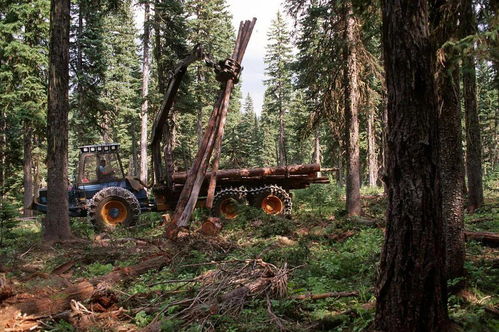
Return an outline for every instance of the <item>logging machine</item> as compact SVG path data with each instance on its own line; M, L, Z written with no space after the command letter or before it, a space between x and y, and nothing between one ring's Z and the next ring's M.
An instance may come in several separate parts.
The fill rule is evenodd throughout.
M218 170L221 139L223 135L224 113L216 108L226 110L231 90L226 87L237 83L241 70L240 62L256 19L241 24L234 54L231 58L218 62L211 61L199 46L178 64L170 79L163 103L155 119L152 131L151 150L154 174L154 182L150 187L154 198L149 196L145 185L134 177L125 176L119 153L119 143L82 146L74 180L68 191L69 201L69 215L77 217L88 216L92 223L100 230L113 230L117 225L131 226L137 221L141 212L150 211L173 211L182 203L187 204L186 189L196 187L195 201L197 206L207 206L213 216L225 219L232 219L238 216L238 207L242 204L252 206L268 214L288 216L291 212L292 202L290 190L308 187L312 183L328 183L328 177L320 177L320 164L294 165L275 167ZM218 100L207 128L205 150L211 148L208 153L203 153L202 146L191 169L187 172L176 172L173 159L172 144L169 140L171 127L171 110L179 87L189 65L196 61L201 61L214 69L218 81L225 87ZM47 191L44 187L33 201L33 209L47 213ZM196 171L202 164L206 168L212 154L213 146L217 146L211 172Z

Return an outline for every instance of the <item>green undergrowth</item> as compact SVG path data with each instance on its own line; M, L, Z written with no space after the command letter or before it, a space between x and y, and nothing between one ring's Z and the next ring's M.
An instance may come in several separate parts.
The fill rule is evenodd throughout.
M126 283L114 285L113 290L118 298L118 306L130 310L128 322L139 328L145 327L155 318L159 320L163 331L202 331L203 327L195 322L187 325L175 315L184 307L172 303L195 297L203 285L192 280L216 268L218 262L260 259L278 267L286 266L289 271L286 297L269 299L258 297L247 300L239 315L212 315L204 326L217 331L278 331L277 319L288 331L361 331L370 329L374 316L374 288L383 238L383 229L363 225L347 218L344 206L344 191L333 183L324 186L314 185L306 189L294 191L293 214L290 219L266 215L252 208L243 206L241 214L235 219L224 223L223 231L217 237L206 237L194 231L200 226L207 211L198 210L193 220L190 234L185 234L175 242L164 241L161 215L157 213L144 214L136 226L107 234L97 233L85 219L77 218L71 220L73 233L83 241L69 245L43 248L40 235L41 225L39 221L20 222L9 228L9 237L5 237L0 263L12 269L7 277L25 279L35 270L48 274L65 263L74 261L74 265L65 277L72 282L99 277L117 268L133 265L159 254L168 254L172 262L160 271L149 271ZM485 308L497 307L499 290L498 251L474 242L467 242L466 283L467 301L459 293L449 296L449 312L452 319L465 331L497 331L498 319ZM486 205L471 215L466 215L466 229L478 231L497 231L497 196L487 196ZM379 188L367 188L362 190L364 218L382 221L387 204ZM337 298L331 297L318 300L298 300L292 298L298 295L357 291L359 296ZM21 289L29 291L42 287L57 287L47 279L35 277L22 284ZM48 331L68 331L72 328L63 322L47 321ZM138 245L132 239L146 241L148 245ZM98 244L98 239L107 241L105 246ZM134 309L153 307L153 311ZM118 241L127 238L132 240L128 242ZM96 330L107 330L97 326Z

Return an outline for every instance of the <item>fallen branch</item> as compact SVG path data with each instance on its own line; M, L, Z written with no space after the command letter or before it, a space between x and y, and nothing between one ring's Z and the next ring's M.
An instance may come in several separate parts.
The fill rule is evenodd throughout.
M353 217L348 220L353 224L359 225L361 226L365 226L378 227L386 225L384 220L375 219L364 217Z
M487 298L487 297L479 299L477 295L471 291L466 289L462 289L457 295L467 302L471 304L476 305L481 307L486 311L499 317L499 309L493 306L489 305L483 303L485 298Z
M157 256L133 266L118 268L103 276L94 278L90 280L81 282L58 291L52 294L44 294L43 296L35 297L29 295L23 294L25 296L16 296L5 301L7 305L20 311L24 314L33 315L53 315L69 309L72 301L84 301L90 299L95 295L101 293L111 285L131 279L148 271L154 269L158 269L168 264L171 259L167 256ZM4 319L0 313L0 322Z
M478 241L485 245L492 247L499 247L499 233L487 232L475 232L465 231L464 233L467 241L472 240Z
M291 299L298 300L316 300L334 297L336 298L345 297L354 297L359 295L358 291L347 291L343 292L331 292L316 294L307 294L292 296Z
M493 221L495 219L488 217L484 217L482 218L472 219L468 221L468 223L473 224L485 222L489 221Z
M267 311L270 317L271 322L272 322L278 327L279 331L285 331L287 330L285 326L284 325L285 320L282 319L275 314L272 310L272 303L269 297L267 295L266 299L267 305Z

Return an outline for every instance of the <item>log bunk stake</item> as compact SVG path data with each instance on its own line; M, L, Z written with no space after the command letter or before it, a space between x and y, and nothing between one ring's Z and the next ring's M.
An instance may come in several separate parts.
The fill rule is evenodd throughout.
M241 68L240 64L242 60L256 21L256 17L251 21L248 20L240 23L239 29L232 57L221 63L217 75L217 79L222 83L221 92L212 112L198 152L191 168L187 176L185 184L179 198L173 217L173 221L166 226L166 236L170 239L176 239L180 228L184 228L188 227L190 218L195 207L208 168L209 162L214 150L216 150L213 162L207 201L212 203L216 185L216 181L220 155L220 149L229 103L230 96L235 83L237 83L238 78Z

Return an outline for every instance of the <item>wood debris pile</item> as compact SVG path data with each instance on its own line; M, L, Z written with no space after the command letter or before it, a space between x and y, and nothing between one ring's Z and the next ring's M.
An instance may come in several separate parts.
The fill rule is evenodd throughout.
M255 298L281 298L286 296L289 270L286 264L282 267L277 267L260 259L252 260L237 260L222 262L213 262L218 268L205 272L194 280L202 285L194 297L169 304L169 307L177 305L185 307L173 316L173 318L182 319L186 326L194 322L199 323L208 328L210 324L209 320L212 315L238 315L248 302Z

